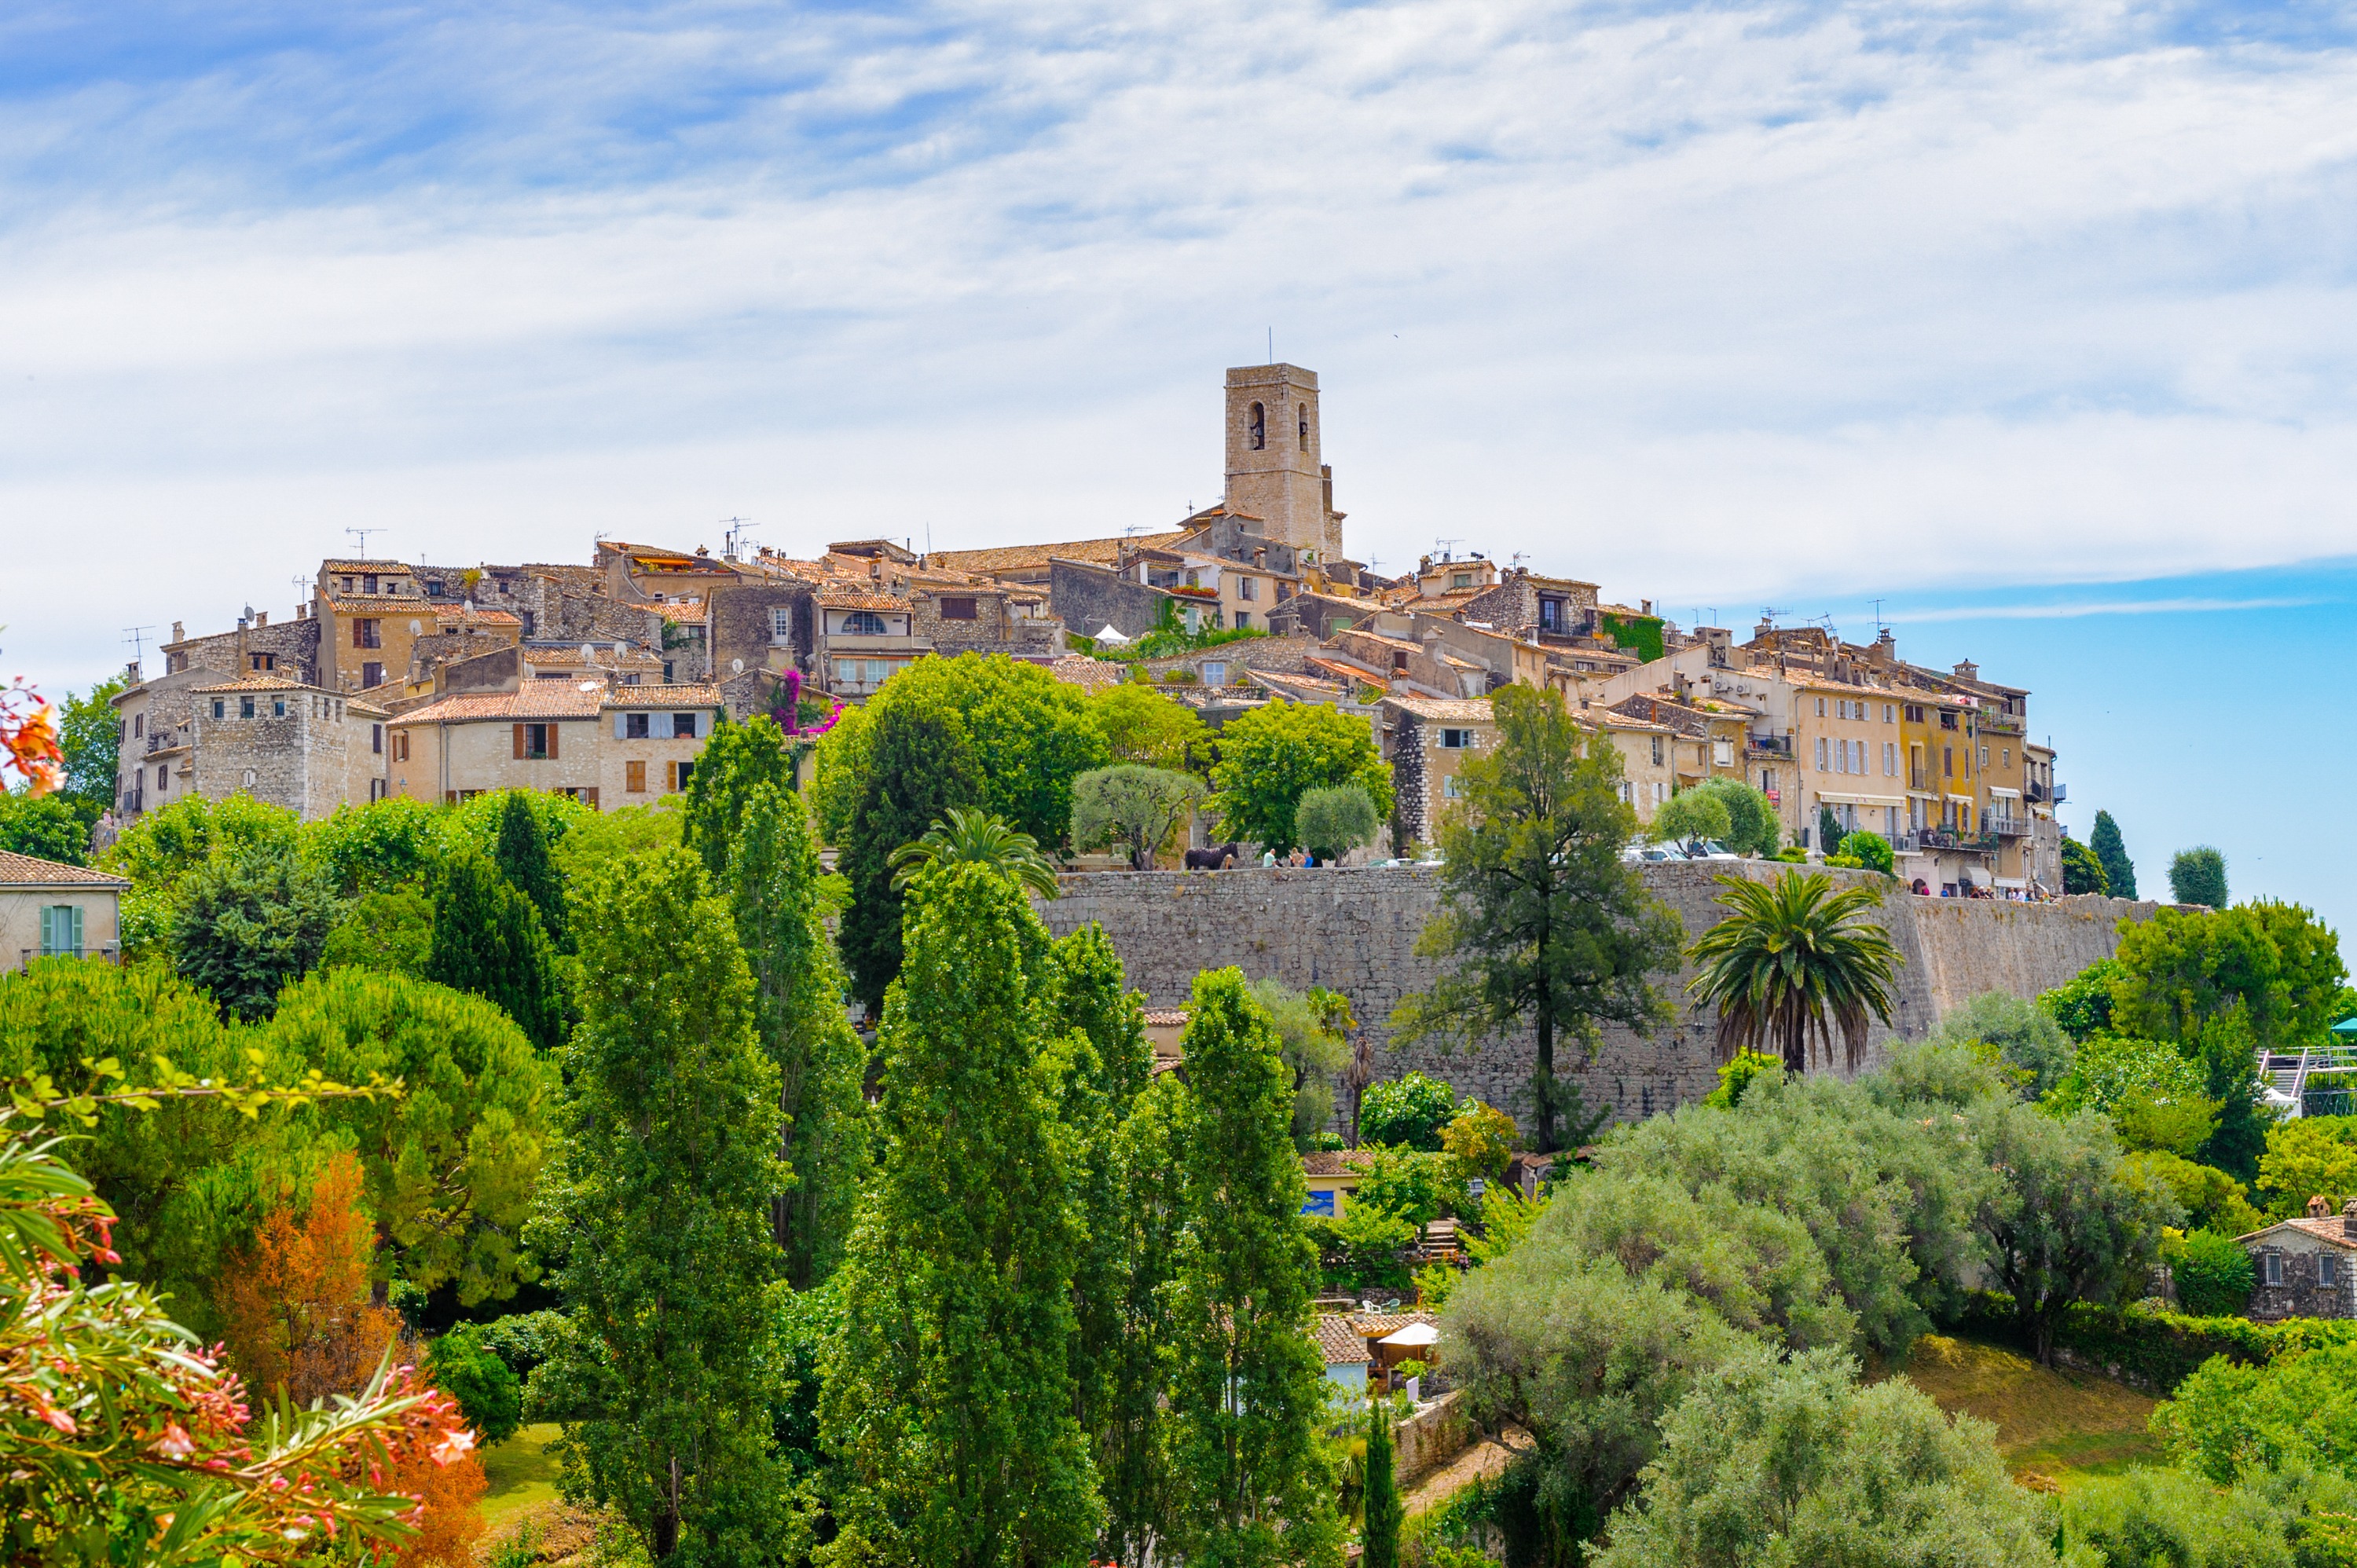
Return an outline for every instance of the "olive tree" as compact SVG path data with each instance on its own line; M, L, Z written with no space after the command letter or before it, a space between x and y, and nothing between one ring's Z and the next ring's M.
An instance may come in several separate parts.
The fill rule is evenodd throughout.
M1073 845L1084 849L1116 844L1136 871L1154 870L1156 852L1182 828L1205 793L1202 782L1192 774L1125 762L1082 774L1073 783L1071 816Z

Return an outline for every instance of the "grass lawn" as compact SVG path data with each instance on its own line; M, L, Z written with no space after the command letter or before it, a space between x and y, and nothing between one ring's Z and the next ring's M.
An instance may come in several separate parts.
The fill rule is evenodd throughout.
M503 1443L481 1452L481 1462L490 1487L480 1502L482 1515L495 1535L509 1520L528 1509L554 1501L557 1463L545 1448L560 1431L554 1423L523 1426Z
M2043 1368L2010 1350L1939 1336L1925 1336L1915 1344L1902 1374L1947 1412L1971 1414L1996 1424L1997 1447L2017 1477L2038 1475L2066 1489L2087 1477L2116 1474L2134 1466L2166 1462L2146 1423L2157 1402L2105 1377Z

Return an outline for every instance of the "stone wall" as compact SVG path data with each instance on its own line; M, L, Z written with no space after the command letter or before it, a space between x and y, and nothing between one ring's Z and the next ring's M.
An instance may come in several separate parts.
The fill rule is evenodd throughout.
M1092 638L1108 625L1129 638L1140 638L1157 627L1169 595L1118 575L1109 569L1059 559L1049 562L1049 610L1072 633Z
M1042 907L1046 922L1060 936L1094 919L1111 934L1133 985L1153 1008L1183 1005L1198 972L1230 965L1297 987L1318 984L1344 993L1374 1047L1380 1079L1418 1069L1490 1103L1524 1113L1535 1046L1527 1034L1454 1055L1430 1046L1393 1047L1387 1020L1401 997L1429 985L1437 965L1415 954L1415 942L1439 901L1437 874L1424 867L1251 869L1213 873L1086 873L1062 876L1062 896ZM2115 949L2118 919L2147 918L2158 905L2086 897L2041 905L1913 897L1870 873L1827 872L1885 888L1885 924L1904 960L1894 1020L1900 1036L1921 1038L1951 1009L1991 989L2029 997L2060 984ZM1575 1053L1558 1045L1557 1074L1576 1080L1587 1105L1609 1104L1617 1120L1639 1119L1705 1095L1717 1084L1712 1015L1685 1004L1686 969L1661 982L1678 1009L1674 1022L1649 1039L1618 1027L1606 1030L1594 1060L1580 1068ZM1651 888L1682 917L1689 940L1720 918L1712 877L1732 863L1678 863L1646 866ZM1743 862L1742 873L1760 880L1784 868Z

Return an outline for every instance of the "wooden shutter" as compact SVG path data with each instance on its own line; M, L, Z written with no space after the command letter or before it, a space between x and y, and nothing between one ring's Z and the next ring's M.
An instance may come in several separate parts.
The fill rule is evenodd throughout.
M588 787L583 790L582 797L590 810L594 811L600 810L599 790L598 787Z
M512 755L515 759L522 759L525 756L525 726L521 723L517 723L512 725Z
M69 908L61 908L60 914L70 916L70 927L69 949L79 957L84 945L84 911L79 905Z
M626 739L626 715L618 711L613 716L614 725L614 739L619 740Z
M551 760L557 759L559 753L559 738L561 725L552 720L545 726L547 757Z
M40 935L40 955L46 957L53 955L57 950L56 928L56 918L59 912L58 907L43 906L40 909L41 925Z

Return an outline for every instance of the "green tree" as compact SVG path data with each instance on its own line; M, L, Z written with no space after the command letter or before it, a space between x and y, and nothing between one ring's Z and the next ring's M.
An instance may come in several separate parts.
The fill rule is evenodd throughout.
M807 795L822 843L841 846L847 842L866 783L873 741L867 707L846 707L828 733L820 739L813 754L813 775Z
M2126 1287L2139 1292L2158 1255L2161 1228L2182 1219L2167 1190L2124 1180L2119 1149L2104 1119L2089 1112L2061 1121L2020 1102L1991 1101L1975 1108L1968 1117L1981 1156L2002 1177L1977 1206L1976 1226L1989 1246L1992 1275L2012 1297L2018 1327L2041 1364L2052 1365L2055 1329L2072 1304L2083 1300L2110 1303Z
M1861 1387L1854 1360L1836 1351L1813 1349L1783 1362L1767 1349L1749 1349L1705 1376L1663 1423L1661 1455L1646 1472L1641 1500L1614 1518L1609 1544L1591 1559L1598 1568L1770 1568L1770 1564L1838 1563L1848 1568L1920 1568L1931 1564L2052 1564L2040 1501L2012 1483L1987 1422L1949 1415L1901 1378Z
M2175 1460L2217 1485L2228 1485L2255 1472L2276 1472L2302 1467L2357 1479L2357 1346L2343 1343L2279 1356L2264 1366L2239 1365L2223 1357L2213 1358L2179 1385L2172 1398L2156 1409L2150 1425Z
M1361 1568L1398 1568L1400 1558L1400 1534L1405 1513L1395 1482L1392 1418L1385 1401L1370 1400L1368 1411L1361 1530Z
M531 900L552 946L558 951L570 951L571 944L565 915L564 886L541 823L529 806L524 790L506 790L500 809L498 835L491 860L507 882Z
M991 811L952 808L919 839L899 848L891 854L894 890L904 892L909 885L942 866L956 864L980 864L1007 877L1024 890L1051 899L1058 892L1057 871L1032 836L1018 831Z
M911 890L905 965L888 998L882 1026L884 1161L867 1187L840 1275L845 1324L829 1359L821 1406L823 1432L840 1477L834 1497L840 1560L963 1564L1072 1561L1095 1539L1100 1511L1087 1442L1075 1418L1069 1351L1074 1324L1070 1294L1081 1228L1068 1183L1070 1143L1059 1122L1060 1057L1042 1050L1048 1017L1035 985L1046 936L1017 886L986 865L946 862Z
M1147 686L1126 682L1100 690L1088 699L1088 709L1105 738L1113 761L1172 771L1199 771L1199 758L1211 734L1194 710Z
M1442 1149L1442 1133L1457 1113L1458 1102L1451 1086L1413 1070L1399 1078L1369 1085L1361 1097L1359 1122L1361 1143L1437 1152Z
M394 796L360 805L342 803L326 820L306 826L302 833L307 852L323 866L339 893L348 897L405 886L421 886L429 881L448 840L451 824L447 811L416 799Z
M2100 960L2063 985L2041 994L2037 1003L2072 1043L2111 1030L2114 1007L2112 985L2122 971L2115 959Z
M2274 1219L2289 1219L2304 1214L2309 1199L2321 1195L2336 1207L2345 1197L2357 1197L2357 1119L2319 1116L2299 1118L2278 1123L2266 1130L2265 1150L2257 1163L2256 1187Z
M2111 1036L2093 1038L2078 1047L2071 1071L2058 1082L2050 1098L2050 1110L2065 1117L2084 1110L2101 1112L2111 1120L2125 1147L2135 1150L2160 1150L2188 1156L2210 1138L2219 1121L2221 1103L2204 1093L2207 1079L2202 1065L2167 1042Z
M301 1113L358 1155L365 1180L365 1205L399 1277L426 1291L452 1282L464 1306L508 1296L540 1271L522 1255L522 1232L553 1140L556 1073L504 1013L486 1000L427 983L361 968L314 974L283 993L269 1032L290 1061L339 1081L400 1080L403 1095L330 1103Z
M462 844L446 858L436 881L432 939L425 967L426 977L443 985L483 996L504 1010L537 1048L552 1051L562 1043L564 1028L554 952L534 906L481 854Z
M269 1016L280 990L317 965L341 909L324 875L290 847L254 843L231 847L191 873L178 890L170 927L173 966L183 978L212 993L224 1013L251 1021Z
M2334 1474L2305 1471L2280 1477L2263 1472L2224 1489L2190 1469L2171 1466L2135 1467L2116 1476L2089 1477L2058 1499L2066 1562L2095 1568L2339 1568L2357 1556L2346 1517L2357 1505L2352 1487Z
M1839 854L1846 840L1846 832L1829 806L1821 804L1817 828L1820 852L1828 856Z
M2073 1044L2047 1008L2005 993L1991 991L1977 995L1943 1017L1932 1038L1948 1045L1981 1044L1996 1049L2004 1064L2022 1076L2023 1094L2032 1101L2042 1097L2071 1069Z
M554 1281L569 1310L565 1327L533 1380L535 1396L563 1416L561 1488L569 1498L614 1508L653 1557L705 1564L768 1563L792 1553L784 1469L773 1449L775 1251L769 1202L791 1179L776 1159L780 1135L777 1072L754 1036L752 987L729 916L691 854L669 850L624 858L577 888L573 920L583 957L582 1021L565 1051L565 1140L529 1233L541 1254L559 1259Z
M852 903L843 917L839 942L857 995L872 1016L881 1013L886 989L900 969L903 894L895 885L894 852L923 836L952 807L971 807L983 798L981 768L959 713L897 703L871 712L861 732L866 747L859 793L838 843L840 869L851 886Z
M60 791L37 797L27 791L0 790L0 851L71 865L85 865L90 854L90 822L85 821L75 802Z
M1372 843L1383 820L1372 800L1356 784L1306 789L1297 806L1294 838L1321 862L1339 860L1357 847Z
M468 1423L486 1448L503 1442L520 1428L522 1415L522 1388L516 1373L500 1357L484 1345L482 1326L464 1323L433 1340L427 1348L426 1367L435 1386L457 1400Z
M167 953L182 883L216 857L247 846L266 846L296 853L301 824L295 812L241 793L216 803L194 793L145 813L98 857L99 868L130 879L135 886L122 897L123 953L127 960Z
M1179 1491L1172 1456L1171 1389L1176 1372L1178 1305L1172 1283L1189 1220L1174 1135L1185 1107L1186 1087L1175 1074L1156 1079L1136 1097L1129 1118L1121 1122L1114 1143L1119 1215L1111 1234L1122 1258L1123 1289L1112 1299L1121 1332L1110 1366L1111 1389L1104 1412L1094 1426L1100 1489L1107 1509L1103 1542L1109 1557L1124 1564L1139 1564L1176 1530ZM1081 1332L1087 1338L1092 1303L1083 1299Z
M58 793L69 803L82 823L86 848L88 827L116 805L120 769L120 747L123 724L113 707L113 699L126 689L125 678L117 674L81 694L70 693L60 705L59 742L65 770L64 787Z
M2225 1172L2162 1150L2130 1153L2122 1163L2130 1179L2161 1187L2173 1196L2190 1226L2207 1229L2230 1237L2244 1235L2266 1225L2267 1217L2253 1207L2243 1185ZM2294 1127L2307 1126L2310 1118L2287 1124ZM2357 1192L2357 1181L2351 1182L2350 1190Z
M2255 1283L2252 1258L2233 1238L2202 1229L2189 1232L2169 1260L2180 1309L2192 1316L2239 1316L2248 1309Z
M1860 886L1836 890L1824 875L1786 871L1766 885L1729 875L1716 878L1725 890L1717 900L1731 912L1694 943L1688 954L1703 969L1688 991L1719 1011L1717 1039L1721 1054L1768 1047L1780 1052L1789 1073L1804 1073L1815 1053L1831 1061L1834 1036L1841 1036L1846 1067L1854 1072L1862 1058L1870 1018L1889 1024L1899 953L1884 929L1863 917L1881 901L1876 889Z
M1396 1040L1472 1040L1532 1027L1536 1046L1533 1089L1536 1145L1552 1149L1560 1116L1579 1114L1576 1092L1566 1093L1554 1073L1559 1036L1591 1052L1602 1024L1611 1021L1648 1033L1668 1019L1671 1010L1649 977L1676 961L1680 929L1678 917L1649 894L1641 873L1620 856L1636 826L1633 810L1620 799L1621 767L1618 749L1601 731L1584 737L1557 693L1517 685L1500 690L1491 702L1501 744L1462 767L1463 807L1442 820L1441 908L1426 927L1416 950L1448 965L1430 991L1405 998L1391 1020Z
M793 794L796 780L784 734L775 720L764 713L741 725L722 717L699 752L684 794L683 843L701 858L708 875L717 881L728 875L731 852L754 790L765 783L781 793Z
M321 958L322 969L366 968L425 978L431 950L435 907L425 893L409 886L395 886L367 893L348 905L348 911L329 933Z
M2108 880L2101 861L2089 847L2066 833L2062 837L2061 858L2063 879L2065 895L2106 895L2109 891Z
M1189 1562L1339 1568L1340 1550L1330 1466L1318 1431L1326 1402L1323 1362L1308 1334L1317 1256L1300 1219L1307 1190L1289 1132L1293 1099L1275 1030L1254 1003L1241 973L1232 968L1198 975L1184 1041L1188 1091L1179 1099L1172 1137L1188 1220L1172 1288L1178 1298L1170 1416L1178 1504L1171 1522L1178 1548Z
M1332 1127L1338 1077L1351 1058L1347 1031L1351 1025L1346 1003L1338 995L1320 987L1299 993L1271 978L1253 983L1253 993L1277 1032L1283 1058L1294 1086L1295 1110L1290 1128L1297 1146L1308 1151Z
M1387 817L1394 800L1388 768L1377 749L1372 725L1325 703L1279 702L1230 719L1217 736L1218 760L1210 776L1217 792L1207 804L1229 836L1256 843L1282 855L1299 846L1296 832L1297 809L1304 794L1312 789L1356 783Z
M1724 839L1729 848L1739 854L1751 854L1765 857L1777 854L1781 844L1781 822L1775 806L1760 789L1741 780L1722 777L1706 779L1692 792L1717 797L1728 809L1730 826Z
M2178 904L2206 906L2213 909L2224 909L2228 903L2226 865L2222 854L2213 847L2203 845L2178 852L2172 858L2169 873L2172 897Z
M832 1275L849 1230L866 1155L863 1092L866 1050L844 1012L846 981L825 925L819 889L823 874L803 803L792 791L765 779L748 791L733 830L726 890L754 985L756 1033L778 1070L787 1143L780 1155L795 1175L794 1187L772 1197L772 1226L788 1279L796 1290L807 1290Z
M2126 851L2116 822L2108 811L2099 810L2095 817L2088 846L2101 865L2107 890L2114 897L2131 899L2138 897L2134 863Z
M1725 841L1732 831L1732 814L1725 799L1717 792L1695 789L1681 791L1658 807L1645 832L1653 842L1692 843Z
M2334 933L2301 906L2264 901L2209 911L2159 910L2150 920L2123 924L2111 985L2116 1028L2126 1032L2189 1043L2201 1026L2240 1013L2260 1047L2272 1051L2312 1043L2338 1019L2341 987L2347 978Z
M1074 847L1088 850L1113 844L1127 856L1134 870L1155 870L1157 851L1179 834L1203 796L1203 786L1194 775L1125 762L1080 775L1073 787L1072 841Z
M1892 875L1896 854L1888 840L1871 831L1857 831L1847 833L1842 843L1843 856L1857 860L1864 868Z

